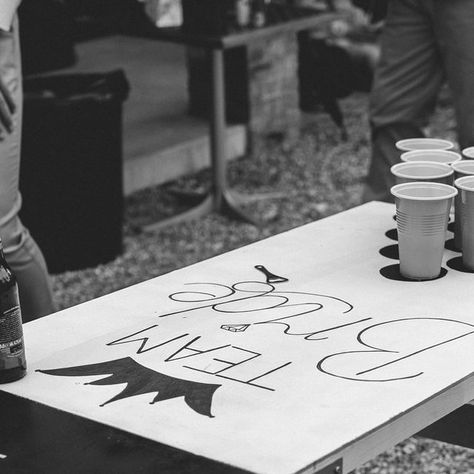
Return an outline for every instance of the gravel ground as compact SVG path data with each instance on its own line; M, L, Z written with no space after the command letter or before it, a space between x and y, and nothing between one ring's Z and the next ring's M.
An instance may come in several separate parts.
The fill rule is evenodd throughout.
M219 215L210 215L193 222L179 224L158 232L148 233L141 231L141 226L177 212L183 208L170 192L171 188L190 190L205 190L210 175L205 171L170 184L139 192L127 198L124 225L124 253L110 263L93 268L53 276L54 291L58 307L63 309L210 257L355 206L359 203L363 179L367 171L369 156L369 135L367 125L367 101L364 95L355 95L342 102L349 132L349 140L344 143L340 141L339 132L330 119L323 114L305 117L301 126L301 137L294 141L271 139L258 145L251 155L233 161L229 167L229 183L234 189L247 196L268 193L265 199L251 202L247 207L250 213L266 222L261 228L228 219ZM441 473L446 474L474 473L474 451L424 439L410 438L357 470L357 474ZM430 132L432 136L453 139L453 115L448 98L444 98L437 110Z

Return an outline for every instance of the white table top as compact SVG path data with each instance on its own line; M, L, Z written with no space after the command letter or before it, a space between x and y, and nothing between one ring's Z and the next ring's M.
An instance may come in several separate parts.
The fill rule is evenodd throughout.
M385 235L395 227L393 204L370 203L82 304L25 325L25 338L29 368L27 377L2 389L142 436L257 473L311 472L343 456L345 473L474 398L473 368L474 350L474 275L450 269L443 278L426 282L399 281L381 275L398 262L380 254L380 249L393 250L396 242ZM269 284L256 264L289 281ZM459 255L446 250L445 261Z

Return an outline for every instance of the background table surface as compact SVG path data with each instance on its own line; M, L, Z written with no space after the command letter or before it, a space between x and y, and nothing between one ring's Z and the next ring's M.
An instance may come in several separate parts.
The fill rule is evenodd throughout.
M188 453L255 473L313 472L342 457L346 472L474 398L472 363L474 352L473 275L453 269L457 254L446 249L443 278L426 282L402 281L397 274L394 205L370 203L162 276L24 325L29 371L25 379L2 387L4 391ZM256 264L289 281L269 283Z
M325 12L306 8L291 8L273 5L267 13L267 23L261 27L255 27L235 28L221 34L210 34L202 32L195 33L187 31L181 27L156 27L151 23L135 33L137 35L167 41L212 49L225 49L244 45L261 40L269 36L294 32L316 28L321 31L327 29L334 20L344 18L344 13Z

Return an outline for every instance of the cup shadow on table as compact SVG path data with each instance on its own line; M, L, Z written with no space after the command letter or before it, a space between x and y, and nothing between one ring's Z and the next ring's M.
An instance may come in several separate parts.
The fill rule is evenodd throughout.
M390 259L399 260L399 255L398 244L392 244L394 245L389 245L379 250L379 253L383 256Z
M400 264L393 264L387 266L380 269L380 274L384 277L388 279L396 281L415 282L423 282L437 280L444 277L449 272L445 268L441 268L441 271L439 276L435 278L428 280L416 280L407 278L401 275L400 270Z
M389 230L385 233L385 236L391 240L398 241L398 233L396 228L394 228Z
M463 265L462 257L461 256L457 256L447 261L446 264L450 269L465 273L474 273L474 271L467 268Z
M454 252L459 252L457 253L461 252L455 248L454 243L454 238L447 240L445 244L445 248Z

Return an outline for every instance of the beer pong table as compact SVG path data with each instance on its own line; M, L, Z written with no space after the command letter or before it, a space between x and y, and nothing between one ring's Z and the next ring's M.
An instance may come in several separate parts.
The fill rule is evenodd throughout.
M474 276L456 267L458 254L446 249L441 278L423 282L403 281L397 271L394 205L373 202L164 275L24 325L29 367L27 377L0 389L0 472L196 472L307 473L347 473L395 444L429 427L424 433L456 441L463 436L463 424L472 415L468 403L474 396ZM463 443L469 445L472 434L467 429Z

